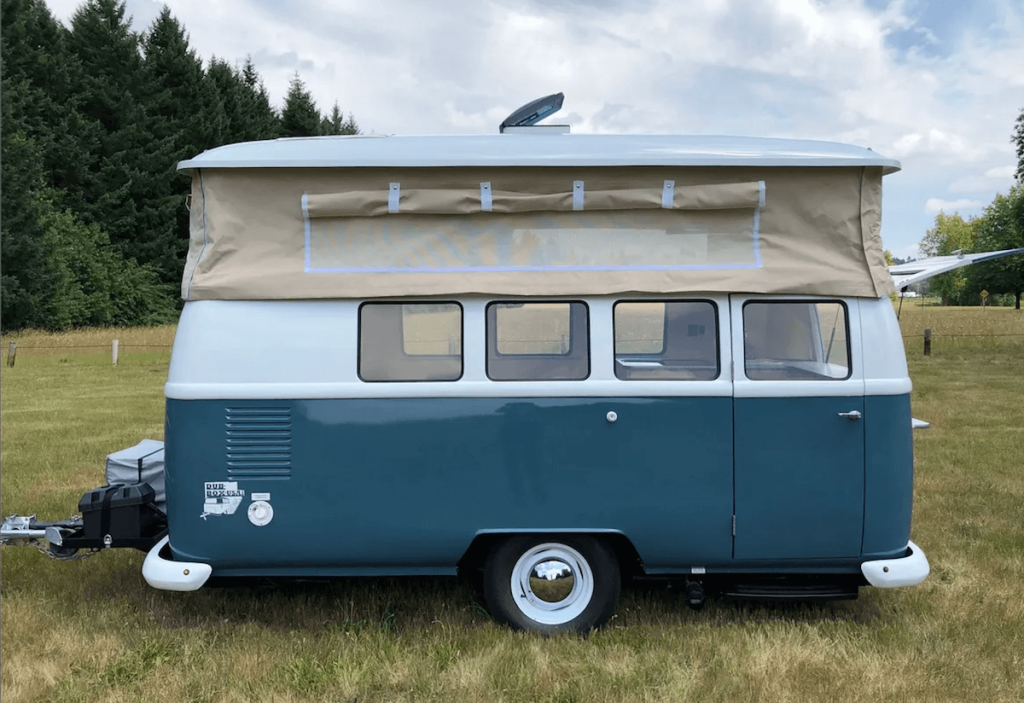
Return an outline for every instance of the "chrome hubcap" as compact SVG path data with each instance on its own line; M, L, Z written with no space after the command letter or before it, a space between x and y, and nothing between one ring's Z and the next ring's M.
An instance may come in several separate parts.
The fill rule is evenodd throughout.
M546 603L560 603L570 596L575 584L576 578L570 565L558 559L554 559L535 564L531 571L529 579L529 586L535 596Z
M568 623L583 613L592 600L594 586L594 577L590 565L578 551L566 545L557 543L545 543L530 548L519 558L512 571L510 583L516 606L529 618L541 624L558 625Z

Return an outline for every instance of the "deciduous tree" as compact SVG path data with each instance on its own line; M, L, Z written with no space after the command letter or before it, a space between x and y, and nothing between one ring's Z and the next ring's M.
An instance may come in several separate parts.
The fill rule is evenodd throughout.
M1024 247L1024 184L1013 187L1007 195L997 194L992 203L986 207L984 215L978 226L975 247L978 251L991 251L1011 249ZM1024 254L976 264L970 272L972 288L978 290L984 289L991 293L1014 294L1016 310L1021 308L1021 298L1024 293Z
M1017 157L1018 161L1016 173L1016 180L1020 183L1024 184L1024 108L1022 108L1016 122L1012 140L1015 144Z
M918 246L923 256L944 256L951 255L959 251L966 253L972 251L979 223L977 219L964 220L957 212L950 215L941 212L936 216L935 227L929 230ZM932 294L940 296L944 304L962 305L967 286L967 273L963 268L937 276L930 281L930 290Z

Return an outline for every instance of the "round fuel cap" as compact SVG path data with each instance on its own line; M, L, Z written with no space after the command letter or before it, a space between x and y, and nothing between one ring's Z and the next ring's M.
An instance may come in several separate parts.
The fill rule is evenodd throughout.
M248 517L251 523L261 527L270 523L273 517L273 509L269 502L263 501L256 501L251 503L248 509Z

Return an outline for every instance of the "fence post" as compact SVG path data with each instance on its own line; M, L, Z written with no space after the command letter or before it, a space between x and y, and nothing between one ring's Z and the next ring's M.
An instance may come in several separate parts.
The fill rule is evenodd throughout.
M929 356L931 352L931 345L932 333L931 328L924 328L924 348L923 352L925 356Z
M118 361L119 344L119 340L114 339L112 343L112 365L117 365Z
M11 341L9 345L7 363L7 367L15 367L16 349L16 341Z

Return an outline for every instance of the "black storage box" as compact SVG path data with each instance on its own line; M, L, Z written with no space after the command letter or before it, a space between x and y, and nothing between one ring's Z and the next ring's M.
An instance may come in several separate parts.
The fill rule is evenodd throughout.
M106 534L111 536L111 546L118 546L119 540L136 540L151 536L163 527L165 520L163 515L155 506L155 491L147 482L98 487L84 494L78 506L83 518L84 537L88 540L98 540L101 544Z

